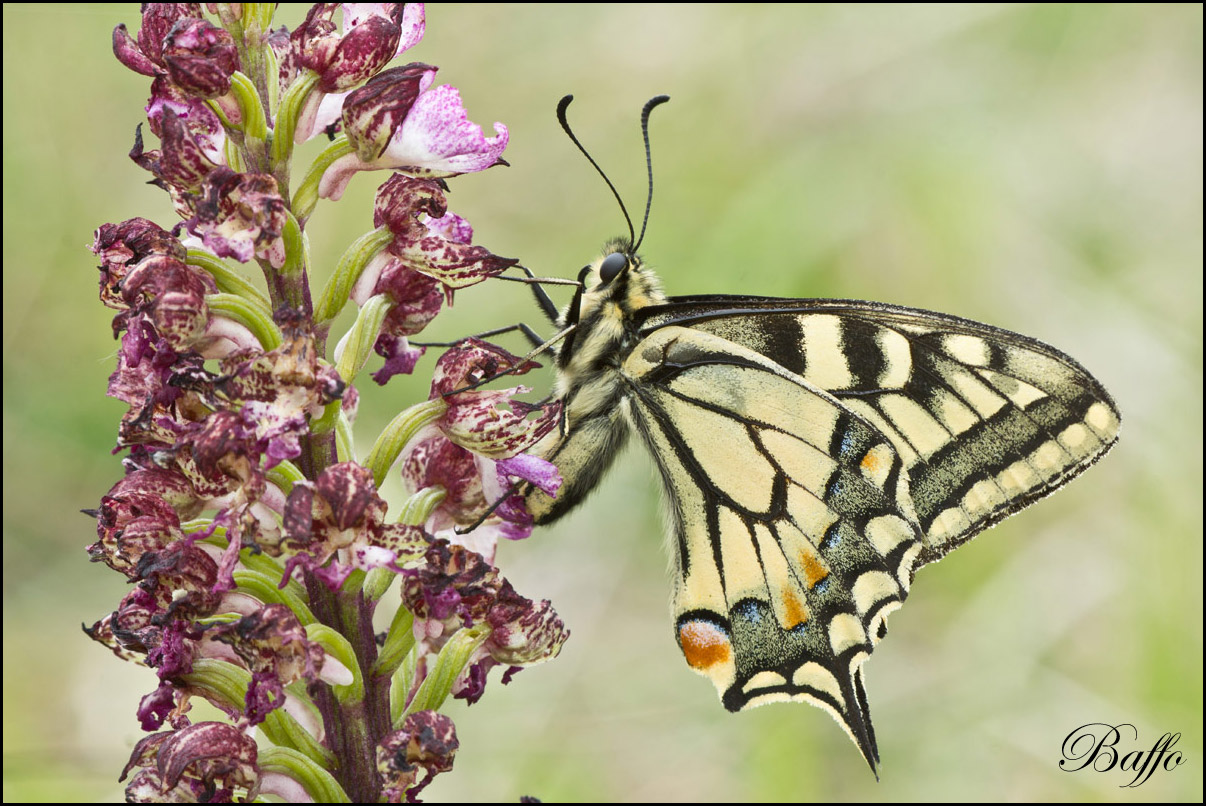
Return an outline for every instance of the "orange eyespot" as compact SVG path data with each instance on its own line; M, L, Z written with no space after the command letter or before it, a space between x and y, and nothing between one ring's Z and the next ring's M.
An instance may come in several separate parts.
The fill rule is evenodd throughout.
M679 628L679 644L689 665L698 670L705 671L713 666L731 661L732 657L732 645L726 632L715 624L707 621L697 620L683 623Z

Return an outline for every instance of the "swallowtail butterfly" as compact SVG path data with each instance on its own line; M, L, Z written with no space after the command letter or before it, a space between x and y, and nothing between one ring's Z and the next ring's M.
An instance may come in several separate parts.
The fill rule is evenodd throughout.
M582 270L573 299L561 313L537 286L538 301L561 330L554 357L564 421L530 451L556 463L565 482L554 498L531 486L520 489L537 524L553 522L580 503L600 480L632 432L652 452L666 495L675 564L673 611L675 636L689 666L713 681L726 708L735 711L776 701L806 701L826 709L844 727L874 771L878 753L863 683L863 665L886 632L886 618L906 600L916 572L1001 520L1061 487L1104 455L1117 439L1121 417L1108 391L1072 357L1035 339L959 317L877 302L714 295L667 297L638 254L631 235L608 245L600 258ZM647 104L641 120L648 150L647 119L664 95ZM577 145L564 116L567 96L558 117Z

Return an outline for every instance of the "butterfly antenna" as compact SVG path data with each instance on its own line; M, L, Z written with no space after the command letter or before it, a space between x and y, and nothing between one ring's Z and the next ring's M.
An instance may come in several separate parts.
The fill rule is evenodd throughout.
M566 111L574 96L570 94L563 97L559 102L557 109L557 117L563 129L580 151L584 155L610 188L620 207L626 221L629 232L629 241L631 242L635 236L631 219L622 199L614 185L601 168L576 137L569 126L566 115Z
M648 189L646 206L640 235L633 247L633 252L637 251L644 237L651 207L653 188L653 177L651 157L651 151L648 128L649 117L654 108L670 100L669 95L659 95L649 100L643 108L641 116L641 126L646 155L648 182Z

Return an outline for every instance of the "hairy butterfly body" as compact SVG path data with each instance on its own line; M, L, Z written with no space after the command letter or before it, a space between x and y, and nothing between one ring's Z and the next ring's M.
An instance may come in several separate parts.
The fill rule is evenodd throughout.
M878 754L863 687L862 666L886 631L886 617L904 602L917 568L940 558L982 530L1060 487L1105 454L1116 440L1121 417L1108 393L1076 360L1037 340L962 318L865 301L719 296L666 297L629 240L619 240L581 273L575 298L556 320L565 336L554 357L564 421L530 451L556 464L565 482L554 498L534 488L521 489L536 523L550 523L577 505L594 488L632 432L651 450L666 494L675 558L673 609L675 636L689 666L713 681L726 708L733 711L777 701L808 701L832 713L874 769Z

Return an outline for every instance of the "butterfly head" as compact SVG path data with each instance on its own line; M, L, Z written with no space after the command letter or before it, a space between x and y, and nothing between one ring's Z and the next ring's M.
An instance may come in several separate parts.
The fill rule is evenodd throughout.
M627 239L618 239L607 244L599 258L591 264L583 268L578 278L582 286L578 309L579 317L587 317L592 314L625 318L638 309L664 302L665 298L658 277L648 268Z
M568 307L560 315L558 326L569 331L557 354L557 365L564 381L581 373L591 374L601 367L600 361L609 365L628 345L635 342L634 315L637 310L667 301L656 275L646 267L628 239L617 239L607 244L599 258L582 269L578 276L579 287ZM607 356L613 357L612 361L602 361Z

